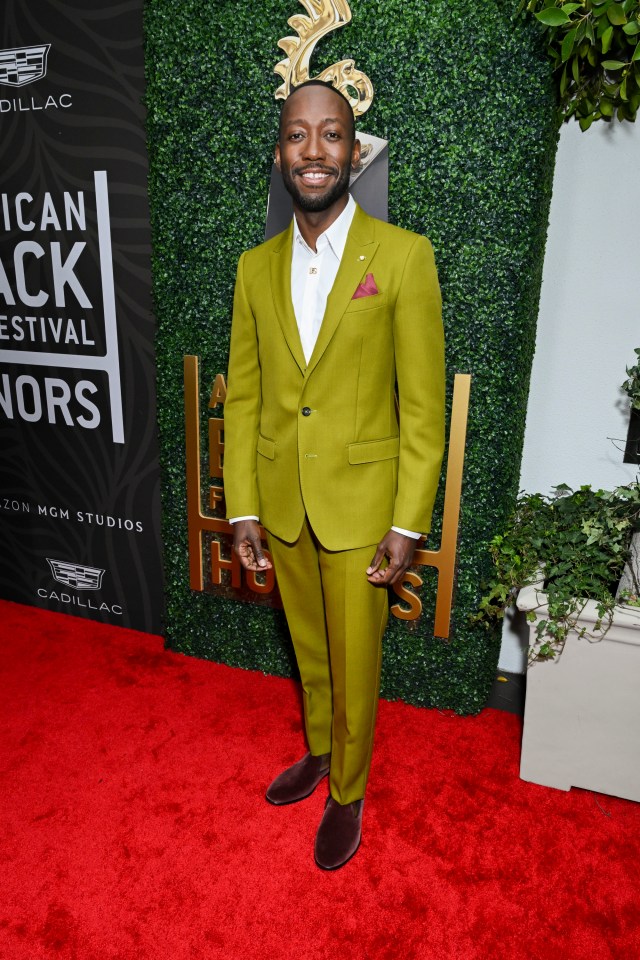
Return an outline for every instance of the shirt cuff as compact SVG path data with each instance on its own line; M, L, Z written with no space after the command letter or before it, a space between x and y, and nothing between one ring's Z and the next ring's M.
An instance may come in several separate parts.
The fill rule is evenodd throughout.
M228 520L229 523L232 524L245 520L254 520L259 523L259 517L254 515L249 515L247 516L242 516L233 518Z
M411 538L417 540L421 538L423 534L412 531L407 530L396 526L392 526L391 529L394 531Z

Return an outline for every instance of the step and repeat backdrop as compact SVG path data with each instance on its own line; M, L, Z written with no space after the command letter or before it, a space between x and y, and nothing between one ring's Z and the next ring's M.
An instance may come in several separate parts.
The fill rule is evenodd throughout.
M163 605L155 388L154 323L151 300L149 217L147 191L141 1L113 4L4 1L0 54L0 596L12 600L155 632L160 630Z

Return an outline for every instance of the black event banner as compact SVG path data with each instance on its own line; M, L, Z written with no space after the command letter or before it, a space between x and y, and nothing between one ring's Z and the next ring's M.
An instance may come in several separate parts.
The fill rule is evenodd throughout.
M155 407L154 323L150 295L150 243L143 99L142 2L58 2L54 0L3 0L0 55L0 597L151 632L159 632L163 593L159 523L160 510Z

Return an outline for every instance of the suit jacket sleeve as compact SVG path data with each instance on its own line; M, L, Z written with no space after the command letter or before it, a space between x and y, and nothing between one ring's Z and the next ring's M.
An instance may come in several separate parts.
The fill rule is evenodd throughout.
M393 526L426 533L430 530L433 507L437 490L445 441L445 388L444 343L440 292L432 247L426 238L417 236L407 256L397 298L394 317L394 345L400 413L400 442L398 484L393 517Z
M224 482L227 517L231 518L259 514L259 502L256 476L256 451L259 428L261 404L261 380L258 353L258 342L255 319L248 298L244 279L245 253L238 264L234 298L227 390L224 412L225 428L224 471Z

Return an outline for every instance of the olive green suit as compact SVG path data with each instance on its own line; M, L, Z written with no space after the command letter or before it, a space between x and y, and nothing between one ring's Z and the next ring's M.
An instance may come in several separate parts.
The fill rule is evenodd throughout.
M370 217L357 207L312 357L305 362L291 299L292 228L241 256L236 282L225 416L225 491L228 517L258 515L267 531L305 693L305 720L311 753L332 752L331 792L342 804L363 796L369 766L380 671L380 642L387 616L386 590L370 586L364 574L378 543L392 525L421 533L429 530L444 446L444 369L440 295L431 244L424 238ZM354 298L355 291L372 273L378 293ZM395 389L399 395L400 419L396 414Z

